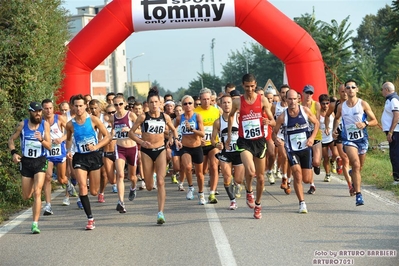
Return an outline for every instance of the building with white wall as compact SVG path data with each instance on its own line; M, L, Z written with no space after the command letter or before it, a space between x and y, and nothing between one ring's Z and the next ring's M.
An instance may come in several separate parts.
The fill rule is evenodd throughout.
M91 72L91 94L94 98L101 99L105 99L105 95L110 92L119 93L123 93L125 90L127 82L126 50L126 45L124 41L102 62ZM105 0L103 5L93 6L87 6L77 7L77 14L70 16L68 28L71 35L71 39L77 35L102 9L109 1Z

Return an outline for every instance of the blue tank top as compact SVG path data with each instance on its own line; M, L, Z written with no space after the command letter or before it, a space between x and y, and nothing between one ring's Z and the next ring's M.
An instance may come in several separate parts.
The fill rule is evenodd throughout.
M285 134L285 143L287 151L290 152L300 151L307 148L306 142L310 135L310 126L308 122L308 117L304 110L302 106L299 106L299 114L295 117L291 117L288 113L288 109L285 110L285 120L283 125Z
M42 138L44 135L44 120L42 120L39 126L36 130L31 130L28 125L28 119L27 119L25 120L24 121L24 125L20 135L22 153L24 157L33 158L38 158L46 155L46 151L42 144L34 135L36 131L40 131Z
M181 117L180 126L182 135L187 135L194 134L194 132L188 130L190 129L186 127L186 125L185 121L187 120L184 114L182 114ZM193 129L198 130L197 116L195 112L193 115L188 121L190 125Z
M81 125L77 124L77 123L74 117L72 120L72 124L74 129L74 137L76 148L76 152L79 153L88 153L93 152L88 149L88 148L90 144L94 145L98 144L97 132L93 129L92 122L90 115L87 114L87 116L85 122Z

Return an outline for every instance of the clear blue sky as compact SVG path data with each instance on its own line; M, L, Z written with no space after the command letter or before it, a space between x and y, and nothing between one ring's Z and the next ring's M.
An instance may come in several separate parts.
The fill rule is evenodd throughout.
M204 72L212 73L211 56L211 41L215 37L215 46L214 50L216 75L220 76L223 64L227 62L229 53L243 48L246 42L255 42L252 38L238 28L231 27L223 28L188 29L151 31L134 33L127 40L127 57L133 57L142 53L146 54L133 60L133 81L156 80L167 90L174 91L181 87L187 88L190 81L198 77L197 73L201 72L201 57L204 53ZM367 14L376 14L379 9L383 8L386 4L391 5L392 0L319 0L315 1L305 0L270 0L270 2L290 18L298 17L306 13L311 13L314 6L316 19L328 22L335 18L339 23L349 15L351 25L350 29L355 31ZM76 7L105 4L103 0L65 0L64 7L68 9L72 14L76 14ZM212 88L219 91L219 88Z

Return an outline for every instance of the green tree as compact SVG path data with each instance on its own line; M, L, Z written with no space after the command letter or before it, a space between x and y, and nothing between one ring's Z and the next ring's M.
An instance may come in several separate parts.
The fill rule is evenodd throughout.
M382 99L379 88L381 83L379 79L379 74L375 58L362 49L360 49L354 56L356 64L353 65L353 68L344 79L354 78L361 86L361 90L359 91L359 95L366 100Z
M385 58L383 68L389 78L385 80L390 80L394 81L398 80L399 76L399 70L398 66L399 58L399 44L396 44L392 50L390 52Z
M208 73L200 74L198 72L198 76L195 80L190 81L189 86L185 93L186 94L193 96L199 95L199 91L203 88L208 88L215 91L215 92L219 93L224 85L219 77L214 76Z
M390 22L392 20L393 14L392 10L390 6L387 5L383 8L379 9L376 15L368 15L364 17L362 22L357 31L357 36L353 38L353 45L355 53L359 53L360 49L364 49L367 54L375 58L377 67L380 71L379 77L385 79L391 79L393 78L388 76L384 66L385 57L390 53L394 46L390 42L387 36L388 36L391 29Z
M326 74L329 90L332 95L336 96L339 83L339 77L343 77L351 68L351 58L352 54L350 42L352 38L351 36L353 31L349 29L349 16L339 23L335 20L331 20L331 24L323 23L320 34L316 41L322 54L324 62L326 66Z
M185 88L181 87L177 89L177 91L172 94L174 99L176 102L181 100L182 97L187 94L186 92L187 90Z
M313 7L312 14L306 13L302 15L299 17L294 18L294 21L300 26L307 32L311 35L313 39L317 42L319 38L321 38L322 33L322 29L325 25L326 23L320 20L316 19L315 9Z
M30 101L40 101L45 98L53 98L56 91L60 88L63 77L62 72L64 65L66 51L65 42L69 39L66 10L61 7L61 0L46 0L36 1L15 0L11 1L1 1L0 10L0 113L12 116L1 121L2 127L0 134L0 205L4 202L12 202L17 205L22 204L20 189L20 178L16 171L16 166L12 165L7 145L7 141L17 123L27 116L27 106Z
M392 7L391 5L392 11L392 13L390 18L388 22L389 25L389 29L387 37L391 45L396 45L399 41L399 2L397 1L392 1Z
M233 83L238 87L240 86L242 77L247 71L247 64L248 66L248 72L254 74L257 80L258 85L263 87L269 78L274 82L282 82L283 78L284 65L280 59L279 59L258 43L252 43L248 46L246 46L240 51L233 51L229 56L228 62L222 66L222 79L225 83L229 82Z

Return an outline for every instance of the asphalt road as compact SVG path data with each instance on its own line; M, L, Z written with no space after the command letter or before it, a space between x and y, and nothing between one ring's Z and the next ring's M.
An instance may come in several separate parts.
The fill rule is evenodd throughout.
M253 218L253 211L246 206L244 192L238 200L238 210L228 210L229 202L221 179L219 188L218 204L197 205L197 200L189 201L185 199L186 192L177 192L177 186L170 183L170 177L166 180L167 196L165 212L166 223L162 226L156 225L157 206L156 191L139 191L136 199L132 202L126 201L127 214L120 214L115 210L117 198L109 185L106 190L105 203L98 203L96 197L90 197L97 228L91 231L84 230L87 220L83 211L78 209L74 198L69 206L61 206L63 198L59 191L55 192L52 204L54 215L40 217L39 225L41 230L39 235L30 234L31 210L21 213L12 220L2 224L0 231L0 265L229 265L380 265L399 265L399 202L390 200L372 193L368 190L363 192L366 205L355 207L355 197L350 197L346 185L335 175L330 183L323 182L323 174L315 178L317 194L305 196L309 214L298 214L298 202L293 190L292 195L287 195L279 188L280 180L276 180L276 184L271 186L268 183L262 199L263 217L260 221Z

